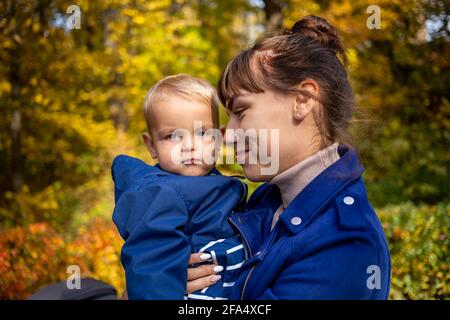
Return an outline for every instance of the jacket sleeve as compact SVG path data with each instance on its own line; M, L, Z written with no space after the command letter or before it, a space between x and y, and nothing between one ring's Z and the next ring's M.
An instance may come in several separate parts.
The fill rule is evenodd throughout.
M121 254L121 261L126 273L127 291L130 299L183 299L186 290L188 261L191 251L190 244L183 231L188 215L186 207L175 191L169 188L163 188L159 186L142 187L136 191L127 191L123 193L116 206L114 214L116 224L124 236L125 241Z
M139 162L122 162L129 158L122 158L113 165L113 174L116 187L116 204L113 215L114 222L125 241L121 254L121 261L126 273L127 291L130 299L183 299L186 290L188 261L191 250L190 244L183 231L187 221L188 211L184 202L172 187L150 184L145 184L145 180L131 182L132 179L136 179L146 174L146 165ZM138 165L133 169L132 164Z
M130 189L134 186L135 188L137 183L153 170L153 167L147 164L143 161L139 159L125 155L118 155L113 161L111 168L111 172L114 183L115 197L115 202L117 202L123 192Z
M320 300L324 299L328 300L349 299L373 299L378 289L369 289L367 282L371 275L367 273L367 267L376 264L377 257L373 247L368 242L355 239L342 242L307 253L306 258L297 261L287 266L278 277L271 287L266 289L255 299L271 300L278 299L282 300L307 299ZM381 279L384 288L390 279Z

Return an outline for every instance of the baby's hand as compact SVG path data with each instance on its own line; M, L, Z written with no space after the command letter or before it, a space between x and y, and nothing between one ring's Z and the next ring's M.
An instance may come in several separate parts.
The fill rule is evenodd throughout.
M220 280L221 276L215 274L223 271L223 267L216 264L207 264L194 267L189 267L188 270L187 292L188 294L193 292L207 287L211 285ZM199 263L204 262L211 259L211 255L207 253L194 253L196 254L191 254L189 262L190 265Z

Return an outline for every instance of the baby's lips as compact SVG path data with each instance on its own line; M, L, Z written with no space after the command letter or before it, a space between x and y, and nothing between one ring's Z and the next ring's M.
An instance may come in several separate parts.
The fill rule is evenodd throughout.
M182 163L185 164L202 164L202 160L201 159L191 158L189 159L183 160Z

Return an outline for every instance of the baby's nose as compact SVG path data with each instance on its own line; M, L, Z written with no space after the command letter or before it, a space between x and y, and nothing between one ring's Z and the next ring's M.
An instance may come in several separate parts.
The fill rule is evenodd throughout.
M185 152L190 152L195 150L196 148L196 144L200 142L198 141L196 141L195 137L189 136L184 139L183 138L182 151Z
M185 143L187 144L183 144L182 151L185 152L190 152L195 150L195 144L193 143Z

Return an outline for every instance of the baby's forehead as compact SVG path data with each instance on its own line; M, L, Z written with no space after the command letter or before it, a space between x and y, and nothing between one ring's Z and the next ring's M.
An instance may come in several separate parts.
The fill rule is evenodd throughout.
M201 121L205 126L213 126L213 112L211 106L198 98L185 96L174 92L165 92L153 97L151 105L148 111L149 121L154 127L169 126L180 126L190 124L190 122Z

